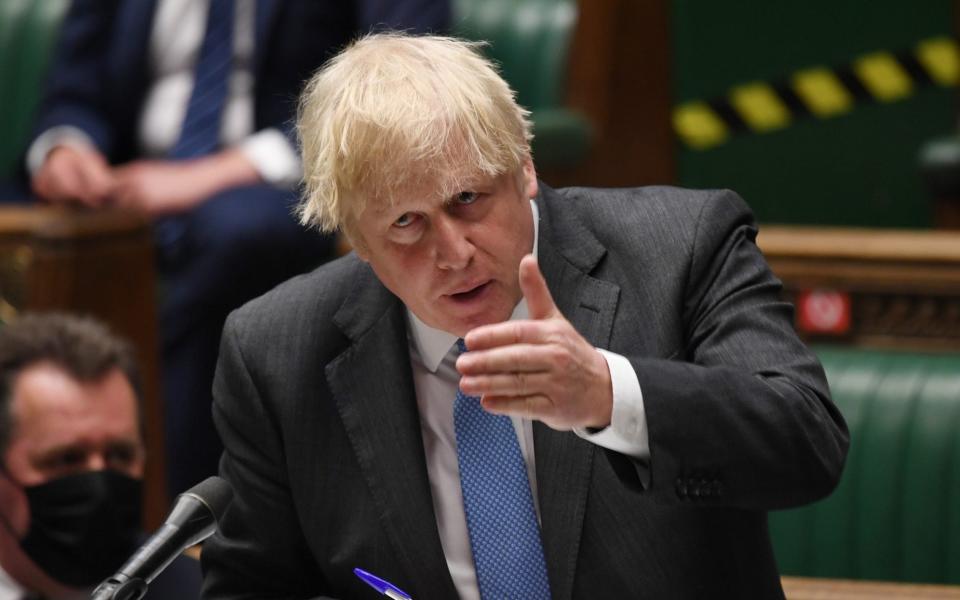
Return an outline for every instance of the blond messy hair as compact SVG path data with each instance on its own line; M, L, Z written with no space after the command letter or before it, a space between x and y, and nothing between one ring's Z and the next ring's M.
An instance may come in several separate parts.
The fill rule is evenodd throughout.
M356 41L322 67L308 83L300 99L297 125L304 166L304 194L297 211L302 223L329 232L340 228L349 233L351 219L363 211L370 199L389 203L406 186L433 185L441 197L448 197L480 175L493 176L519 171L530 152L531 130L529 112L519 106L512 91L491 62L480 54L481 44L447 37L415 36L397 32L368 35Z

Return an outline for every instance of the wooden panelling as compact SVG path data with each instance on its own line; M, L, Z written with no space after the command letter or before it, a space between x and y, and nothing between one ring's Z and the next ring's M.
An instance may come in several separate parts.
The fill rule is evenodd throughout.
M578 167L539 173L552 186L580 185L614 187L673 182L676 177L675 143L671 129L670 32L668 4L665 0L582 0L578 3L579 19L571 50L567 84L567 105L583 112L594 126L596 137L586 162Z

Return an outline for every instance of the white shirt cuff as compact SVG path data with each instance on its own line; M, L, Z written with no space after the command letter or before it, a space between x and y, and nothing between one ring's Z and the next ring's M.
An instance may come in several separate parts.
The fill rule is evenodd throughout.
M300 159L298 154L284 134L278 130L273 128L262 130L246 138L240 145L241 150L254 166L264 181L278 187L287 188L292 188L299 182L302 176L302 168Z
M650 454L647 425L642 392L637 376L631 364L625 357L602 349L597 349L606 360L610 372L613 396L611 423L608 427L593 433L583 428L575 428L574 432L582 438L593 443L636 459L648 459Z
M72 145L84 148L94 148L95 144L90 136L82 130L76 127L68 125L62 125L53 127L45 131L31 143L26 156L26 165L29 175L34 176L39 171L45 161L47 156L55 147L63 145Z

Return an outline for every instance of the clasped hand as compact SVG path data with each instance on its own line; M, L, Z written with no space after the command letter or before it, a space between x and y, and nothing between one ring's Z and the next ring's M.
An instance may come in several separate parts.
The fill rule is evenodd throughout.
M217 192L231 186L252 183L259 179L258 173L240 151L232 149L191 161L139 160L117 167L111 166L99 152L91 148L63 145L52 150L33 180L33 190L41 198L54 204L77 204L94 208L114 206L141 212L149 216L159 216L187 211Z
M577 332L556 306L534 256L526 255L519 265L520 287L528 305L529 319L487 325L471 330L464 339L469 351L458 358L456 365L461 375L460 388L469 395L482 396L481 405L489 412L539 420L558 431L582 427L604 427L610 423L612 408L612 392L610 374L605 358Z

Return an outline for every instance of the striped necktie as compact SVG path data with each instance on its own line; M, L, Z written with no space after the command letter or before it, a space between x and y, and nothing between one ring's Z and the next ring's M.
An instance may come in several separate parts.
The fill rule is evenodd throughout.
M220 143L220 134L223 109L227 97L229 76L231 72L233 56L234 0L210 0L206 29L195 69L194 87L188 103L179 139L169 154L172 159L191 159L209 154L217 149Z
M527 472L513 425L509 417L493 415L483 410L478 397L468 396L458 389L454 407L454 419L460 480L469 535L481 597L485 600L502 599L534 600L551 598L543 550ZM462 339L457 342L461 354L467 350Z

